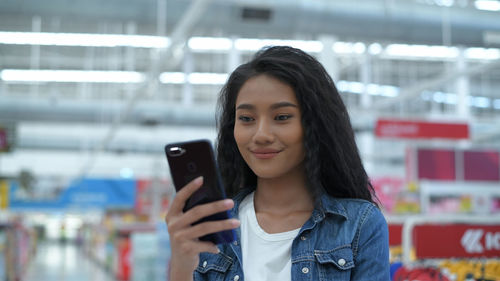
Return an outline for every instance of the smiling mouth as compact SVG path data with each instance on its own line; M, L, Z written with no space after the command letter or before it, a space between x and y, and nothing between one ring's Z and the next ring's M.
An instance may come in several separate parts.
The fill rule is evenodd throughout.
M280 153L280 151L266 152L258 152L252 151L253 154L256 158L261 159L270 159L274 157Z

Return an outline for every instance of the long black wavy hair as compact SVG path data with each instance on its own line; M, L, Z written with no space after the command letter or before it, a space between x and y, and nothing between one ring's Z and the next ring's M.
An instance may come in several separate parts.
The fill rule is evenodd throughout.
M338 198L355 198L364 199L374 203L372 196L374 192L362 163L355 140L347 110L336 88L332 79L321 64L313 57L298 49L285 46L275 46L262 48L250 62L241 65L233 71L225 85L221 91L218 102L218 121L217 158L222 177L228 196L233 196L240 190L248 187L255 188L257 180L256 176L241 156L234 138L235 112L235 102L240 89L247 80L258 75L267 75L277 79L293 88L300 106L304 131L305 163L305 173L307 177L307 185L315 200L325 193Z

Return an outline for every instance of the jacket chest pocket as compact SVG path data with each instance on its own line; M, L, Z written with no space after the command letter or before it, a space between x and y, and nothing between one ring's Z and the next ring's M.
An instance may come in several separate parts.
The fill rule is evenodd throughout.
M215 254L202 253L200 256L200 262L194 273L194 281L203 280L219 280L223 281L227 274L229 269L232 264L232 259L224 255L220 254L215 255Z
M351 270L354 266L353 255L350 245L346 245L329 251L324 251L316 250L314 253L318 264L319 280L335 280L337 281L350 280Z

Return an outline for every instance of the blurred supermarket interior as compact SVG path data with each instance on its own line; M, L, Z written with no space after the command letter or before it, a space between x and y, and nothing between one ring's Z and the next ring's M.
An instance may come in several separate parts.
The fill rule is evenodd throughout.
M174 193L163 148L166 143L199 138L216 139L215 106L218 93L231 71L265 45L289 45L303 49L320 60L333 78L349 110L359 149L389 225L393 277L414 274L405 280L439 280L423 276L434 270L451 280L500 280L500 58L500 0L245 0L72 0L0 0L0 280L132 280L165 281L169 257L169 238L163 218Z

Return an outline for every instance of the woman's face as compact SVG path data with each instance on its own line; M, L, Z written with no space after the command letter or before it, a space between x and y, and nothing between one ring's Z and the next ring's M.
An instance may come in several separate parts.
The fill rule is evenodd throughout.
M243 85L238 94L235 106L236 110L234 132L234 137L239 150L243 158L252 170L258 177L267 179L276 178L298 172L303 172L303 163L305 156L303 141L303 129L301 121L301 111L293 89L288 85L272 77L264 75L259 75L250 79Z

